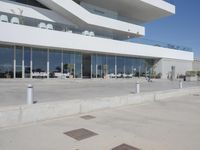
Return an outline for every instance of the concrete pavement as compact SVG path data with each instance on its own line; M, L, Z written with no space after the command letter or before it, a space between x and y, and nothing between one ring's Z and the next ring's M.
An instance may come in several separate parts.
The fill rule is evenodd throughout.
M81 119L79 115L73 116L60 119L37 123L19 127L0 130L0 148L3 150L20 150L25 149L32 150L36 150L40 149L45 150L100 150L110 150L115 147L124 143L138 148L142 150L195 150L200 149L200 145L199 141L200 137L200 95L199 93L188 96L181 97L179 98L169 99L162 101L153 102L137 105L132 105L124 107L98 111L87 114L85 115L91 115L97 117L90 120ZM98 134L98 135L79 141L76 140L62 133L73 130L79 129L84 128L92 131Z

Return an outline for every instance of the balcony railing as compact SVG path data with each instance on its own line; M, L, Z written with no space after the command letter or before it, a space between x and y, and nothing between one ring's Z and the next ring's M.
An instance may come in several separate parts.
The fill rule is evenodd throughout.
M4 22L16 24L28 26L35 27L43 29L47 29L55 31L66 32L70 33L79 34L87 36L92 36L104 38L113 39L113 38L112 34L111 36L106 35L103 33L96 33L88 28L89 29L80 29L77 27L73 25L69 25L60 23L52 22L49 21L32 18L22 16L8 13L0 12L0 16L4 15L3 16L5 17L2 21L2 16L0 21L0 22ZM15 22L12 22L12 19L15 18ZM48 25L50 26L47 26Z
M180 50L184 51L193 52L192 48L184 46L177 45L175 44L167 43L159 41L152 40L143 38L137 38L128 40L128 41L135 43L150 45L160 47L172 49L176 50Z

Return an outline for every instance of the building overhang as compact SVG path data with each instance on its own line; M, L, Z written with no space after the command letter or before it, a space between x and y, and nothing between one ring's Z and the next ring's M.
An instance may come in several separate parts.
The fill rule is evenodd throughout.
M72 50L82 52L100 53L120 55L136 57L164 58L192 61L194 60L194 53L192 52L183 51L166 48L159 47L147 45L115 40L96 37L91 37L77 34L58 31L47 30L34 27L25 26L6 23L0 23L0 31L3 36L0 36L0 42L5 43L9 43L19 45L26 45L38 47L43 47L55 49Z
M103 8L104 8L118 12L119 15L122 16L136 20L140 21L142 23L146 23L157 19L175 14L175 5L169 3L164 0L80 0Z

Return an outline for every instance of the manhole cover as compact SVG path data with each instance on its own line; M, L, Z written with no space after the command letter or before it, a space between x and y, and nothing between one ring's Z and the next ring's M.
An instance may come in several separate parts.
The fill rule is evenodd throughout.
M89 120L96 118L96 117L89 115L84 115L86 116L81 116L82 119Z
M70 137L75 139L79 141L82 140L92 137L98 135L98 134L86 129L82 128L80 129L78 129L66 132L64 134L69 136Z
M121 144L123 145L120 145L112 149L113 150L141 150L139 149L126 144Z

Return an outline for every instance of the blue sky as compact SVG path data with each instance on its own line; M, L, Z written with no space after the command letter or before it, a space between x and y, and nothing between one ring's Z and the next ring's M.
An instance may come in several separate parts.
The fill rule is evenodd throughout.
M195 57L200 57L200 0L175 0L176 10L176 15L160 19L149 23L145 25L146 29L146 34L145 38L170 43L177 45L181 45L193 48L193 50L195 53Z

